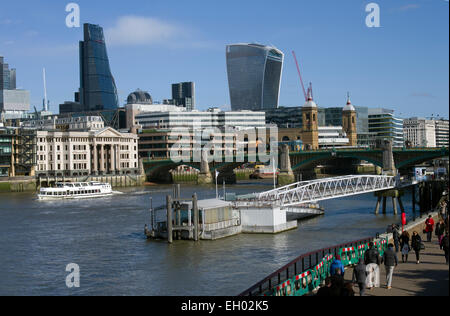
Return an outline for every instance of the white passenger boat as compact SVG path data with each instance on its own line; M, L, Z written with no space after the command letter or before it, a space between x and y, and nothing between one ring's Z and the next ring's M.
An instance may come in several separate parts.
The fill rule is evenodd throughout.
M91 182L81 183L56 183L56 186L51 188L42 188L38 194L39 200L48 200L71 199L82 199L102 197L110 196L114 194L111 185L107 183Z

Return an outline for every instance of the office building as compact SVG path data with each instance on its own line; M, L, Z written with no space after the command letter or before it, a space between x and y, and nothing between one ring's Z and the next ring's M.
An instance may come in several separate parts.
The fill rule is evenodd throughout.
M210 109L210 110L201 112L201 111L182 112L178 111L156 112L144 112L136 116L136 121L144 130L149 129L162 128L167 129L184 127L189 128L234 128L238 129L255 128L264 128L266 124L265 121L265 112L240 111L224 112L217 109Z
M4 57L0 57L0 121L3 120L19 119L23 118L30 109L30 91L24 90L16 89L16 69L9 69L9 65L5 62Z
M347 136L342 126L329 126L325 127L318 127L318 144L320 149L328 149L342 147L346 147L350 145L350 140Z
M180 83L172 84L172 100L170 100L172 104L185 108L187 111L191 111L195 109L195 86L194 82L184 82Z
M75 93L74 102L66 102L60 105L60 113L89 112L107 110L115 110L119 108L118 94L115 82L110 67L103 30L99 25L88 24L84 24L84 41L80 41L79 46L80 82L80 86L79 91Z
M410 147L418 148L423 147L432 148L436 148L436 126L434 120L428 120L424 118L412 117L414 118L404 119L404 136L405 142L408 142Z
M282 52L274 47L266 46L258 44L235 44L227 46L226 51L227 68L228 76L231 105L233 111L245 110L262 111L278 107L284 56Z
M74 176L107 175L139 174L138 153L138 139L137 135L128 133L121 133L109 127L101 129L93 128L81 131L55 131L39 130L35 131L36 143L36 177L57 176Z
M434 119L435 127L436 143L436 147L442 148L444 147L448 148L449 146L449 120L447 119Z
M373 109L369 109L369 114L368 118L369 122L369 146L374 146L377 140L388 140L392 141L394 147L404 147L403 119L398 118L394 115L394 111L386 109L378 108Z

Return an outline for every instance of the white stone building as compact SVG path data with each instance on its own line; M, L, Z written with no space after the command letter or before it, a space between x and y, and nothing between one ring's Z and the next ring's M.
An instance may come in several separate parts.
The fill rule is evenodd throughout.
M414 118L405 119L403 128L404 132L404 138L406 142L410 142L412 147L417 148L436 148L436 129L434 120L429 120L422 118L412 117Z
M435 119L434 121L435 125L436 141L436 147L440 148L444 147L448 148L449 146L449 120L447 119Z
M95 129L87 131L46 131L42 130L36 132L36 176L74 176L107 175L139 174L138 141L138 136L130 133L121 133L109 127L99 129Z

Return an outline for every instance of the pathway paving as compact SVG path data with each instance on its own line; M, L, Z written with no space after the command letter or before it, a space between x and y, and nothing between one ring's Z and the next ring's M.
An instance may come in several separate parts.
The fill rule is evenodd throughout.
M426 249L421 252L420 259L420 264L416 264L416 259L414 251L410 252L407 264L401 262L401 253L398 253L399 264L394 271L393 281L391 290L386 290L386 271L383 264L380 268L380 288L376 288L370 291L366 291L366 296L449 296L449 266L445 262L444 252L440 250L436 236L433 236L432 243L424 242ZM350 280L353 273L353 269L349 269L346 273L346 280ZM355 291L357 296L359 296L359 290L356 286ZM427 240L425 236L421 235L422 240Z

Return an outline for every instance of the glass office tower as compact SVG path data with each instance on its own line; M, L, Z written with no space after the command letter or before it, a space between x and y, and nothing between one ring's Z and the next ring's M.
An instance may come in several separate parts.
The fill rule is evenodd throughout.
M278 108L279 96L284 58L284 54L276 48L257 44L234 44L227 46L226 54L231 106L233 111L248 110L260 111L269 109Z
M109 110L117 109L119 106L117 90L115 82L111 72L104 37L103 30L100 26L91 24L84 24L84 41L80 41L80 90L79 97L84 111Z

